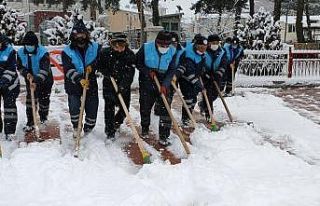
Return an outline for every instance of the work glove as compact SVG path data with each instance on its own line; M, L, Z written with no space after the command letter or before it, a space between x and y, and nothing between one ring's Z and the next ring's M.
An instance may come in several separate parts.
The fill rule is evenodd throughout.
M155 79L153 78L157 76L156 72L152 70L152 71L149 72L149 75L152 80L153 80Z
M92 68L93 67L90 66L86 67L86 73L90 74L91 72L92 74Z
M166 87L162 85L160 88L160 93L164 95L165 96L169 95L168 94L168 90L167 87Z
M81 79L80 82L81 86L84 88L88 89L89 87L89 80L83 79Z
M177 81L177 78L175 74L172 79L172 83L176 85Z
M118 88L118 95L119 93L123 95L125 91L125 88L124 88L120 86Z
M36 83L33 81L35 80L33 75L30 73L27 74L27 79L29 82L30 88L34 89L35 91L36 87Z

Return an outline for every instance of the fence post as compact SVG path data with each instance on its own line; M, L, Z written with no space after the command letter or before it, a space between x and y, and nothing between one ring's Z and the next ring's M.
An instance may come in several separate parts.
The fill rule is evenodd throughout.
M293 56L292 52L291 47L289 47L288 62L288 78L291 78L292 77L293 63Z

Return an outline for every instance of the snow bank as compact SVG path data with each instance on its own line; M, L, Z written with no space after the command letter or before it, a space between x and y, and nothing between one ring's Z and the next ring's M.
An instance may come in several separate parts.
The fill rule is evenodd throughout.
M119 137L115 143L104 147L103 99L99 108L97 127L89 137L83 140L84 146L83 151L85 158L81 161L72 157L70 144L71 132L68 128L69 120L67 109L66 97L63 92L55 94L52 98L51 117L61 122L62 134L62 146L55 142L35 143L23 148L16 149L13 153L0 160L0 205L18 206L23 205L77 206L106 205L176 205L255 206L285 205L296 206L306 205L311 206L320 206L319 194L320 190L320 168L317 160L320 150L318 136L320 130L319 126L300 116L285 105L280 99L260 90L243 90L244 95L226 99L236 119L246 121L250 120L254 121L255 127L240 125L232 125L224 127L221 131L212 133L201 127L197 128L192 137L191 155L180 164L173 166L156 159L152 164L145 165L141 168L132 165L121 149L121 145L125 141L125 137ZM287 151L272 145L265 136L276 139L285 136L289 137L290 147L295 149L296 155L290 155ZM215 106L215 113L220 120L225 120L227 117L219 102ZM20 121L25 119L22 105L19 105ZM136 121L138 112L134 107L130 109ZM133 106L137 103L137 96L133 95ZM153 117L152 128L157 127ZM173 147L181 147L175 142ZM309 160L313 161L314 165L309 164ZM130 131L126 127L120 128Z

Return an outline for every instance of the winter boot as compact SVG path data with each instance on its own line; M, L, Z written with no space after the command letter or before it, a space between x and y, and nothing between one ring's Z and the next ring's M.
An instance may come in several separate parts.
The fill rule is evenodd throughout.
M16 141L16 135L14 134L6 134L6 140L11 141Z
M105 144L107 145L113 143L116 139L115 138L115 134L106 134Z
M77 137L77 129L75 128L73 132L73 139L76 139Z
M172 145L171 144L168 137L160 137L159 142L159 144L165 147Z
M87 136L92 132L93 128L91 127L89 127L85 125L83 129L84 133L84 136Z
M114 126L115 130L119 130L121 125L121 123L117 122L115 122Z
M142 138L146 139L144 138L148 138L149 131L149 127L142 127L142 128L141 134Z
M182 119L182 127L189 127L190 123L191 122L187 119Z
M35 129L33 125L25 125L27 126L23 127L23 131L26 132L30 132L34 130Z

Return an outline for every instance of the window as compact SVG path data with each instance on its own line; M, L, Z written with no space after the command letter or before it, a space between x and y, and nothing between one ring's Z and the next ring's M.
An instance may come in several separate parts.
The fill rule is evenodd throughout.
M288 33L292 33L296 32L296 29L294 24L288 24Z
M165 30L169 30L170 28L169 27L169 23L167 22L163 22L162 25L164 29Z
M179 30L178 25L178 23L171 23L171 31L178 31Z

